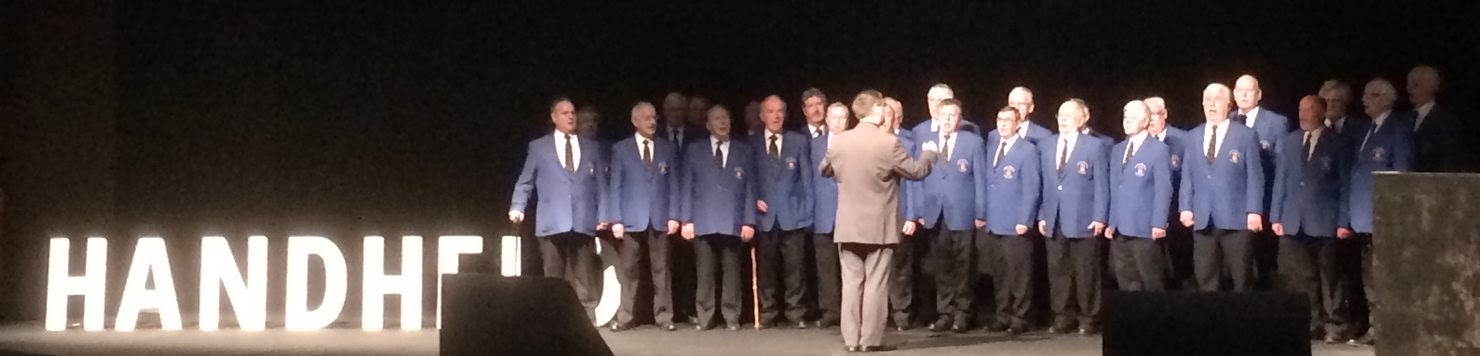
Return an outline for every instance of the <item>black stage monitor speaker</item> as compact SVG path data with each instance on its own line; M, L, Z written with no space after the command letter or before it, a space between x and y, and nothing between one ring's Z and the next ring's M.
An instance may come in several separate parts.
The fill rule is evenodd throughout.
M559 279L538 277L504 277L486 274L464 274L444 274L442 326L440 333L440 355L613 355L611 351L588 320L573 290L567 282Z
M1107 294L1104 315L1105 322L1102 350L1106 356L1127 355L1311 355L1309 324L1309 303L1303 295L1288 293L1185 293L1114 292Z

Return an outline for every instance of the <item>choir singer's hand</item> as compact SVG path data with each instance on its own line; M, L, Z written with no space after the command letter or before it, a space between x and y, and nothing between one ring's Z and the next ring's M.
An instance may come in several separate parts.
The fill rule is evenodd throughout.
M1113 239L1115 228L1114 226L1107 226L1103 234L1103 238L1104 237L1107 239Z
M1180 214L1180 222L1186 227L1192 227L1194 224L1194 214L1190 211L1182 211Z
M1351 238L1352 232L1349 228L1345 227L1340 227L1337 229L1336 236L1340 239L1346 239Z
M675 220L669 220L667 223L667 234L670 235L676 234L680 228L679 222Z
M911 236L915 234L917 227L916 221L905 221L902 228L902 234L906 236Z
M524 214L522 212L514 211L510 211L508 214L510 221L515 224L520 224L524 218Z
M1276 223L1272 223L1272 229L1275 235L1276 234L1278 238L1279 237L1283 237L1284 235L1284 228L1282 223L1274 222Z
M1262 216L1256 213L1248 213L1247 216L1247 227L1249 231L1256 232L1260 232L1262 229Z
M1040 220L1037 225L1037 229L1040 233L1041 234L1045 236L1049 236L1048 235L1046 228L1046 221Z
M624 225L620 223L616 223L611 225L611 229L614 238L618 239L622 239L624 235Z
M1152 230L1152 238L1155 239L1161 239L1166 237L1166 230L1162 228L1157 228L1153 227Z
M743 242L747 242L751 241L754 236L754 230L752 226L746 225L741 226L740 236Z
M1020 236L1024 235L1028 232L1028 228L1027 226L1022 224L1019 224L1015 226L1015 230L1016 234Z
M986 221L979 219L975 219L974 222L975 226L977 229L981 229L986 226Z
M935 142L926 142L921 147L922 151L926 151L930 152L939 153L939 149Z
M687 223L682 226L681 236L686 240L693 240L695 237L695 229L693 223Z
M756 206L759 212L764 213L766 213L768 209L768 206L764 200L757 200Z
M1087 228L1088 228L1092 231L1094 235L1102 234L1105 228L1105 224L1101 222L1097 221L1092 221Z
M595 230L607 230L609 226L608 224L604 223L598 223L595 228L597 229Z

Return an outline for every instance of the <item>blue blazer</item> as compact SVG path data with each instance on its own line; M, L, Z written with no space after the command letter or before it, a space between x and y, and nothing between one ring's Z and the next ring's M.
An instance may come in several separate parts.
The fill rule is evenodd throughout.
M1352 165L1352 172L1349 178L1350 184L1348 201L1351 229L1359 233L1371 233L1373 220L1373 172L1382 171L1394 171L1407 172L1413 169L1414 152L1412 139L1411 120L1394 111L1377 130L1367 140L1364 146L1360 137L1351 144L1358 146ZM1358 137L1368 136L1363 134Z
M911 221L920 219L919 207L915 204L916 196L922 194L922 183L918 181L905 179L900 181L900 197L899 195L901 217L907 221ZM906 151L910 155L911 159L918 159L919 155L919 147L911 132L901 129L896 135L901 145Z
M1278 160L1274 157L1279 150L1280 143L1290 131L1289 118L1259 105L1257 118L1253 129L1257 132L1265 181L1264 192L1263 211L1268 211L1271 205L1269 193L1274 183L1275 165ZM1237 109L1230 113L1230 119L1237 114Z
M1055 135L1053 132L1046 128L1033 122L1031 117L1028 122L1026 137L1029 141L1040 147L1043 146L1043 140L1048 139L1054 139Z
M953 147L949 158L945 157L945 147L940 147L942 153L927 177L920 181L921 193L914 196L925 228L934 228L939 222L951 231L971 231L975 229L974 220L979 219L985 220L987 212L985 189L989 173L983 169L990 168L990 159L985 155L984 146L980 136L969 132L956 132ZM929 142L941 146L939 134L919 142L919 146ZM945 222L940 222L943 216Z
M1110 199L1111 203L1109 223L1122 235L1146 238L1152 237L1152 228L1166 229L1168 225L1168 216L1172 200L1173 184L1172 179L1174 175L1170 158L1170 146L1154 138L1148 136L1134 153L1129 161L1122 163L1127 142L1118 143L1109 150L1111 170L1109 175L1111 188Z
M989 203L987 216L988 230L997 235L1016 236L1015 225L1025 225L1031 230L1035 228L1035 216L1038 209L1041 179L1040 172L1040 160L1038 149L1029 141L1020 139L1010 147L1004 156L991 170L986 191L986 199ZM986 150L988 165L995 158L1002 138L998 135L992 135L988 140Z
M741 140L730 140L728 158L722 167L716 162L713 155L714 149L707 137L693 141L685 150L680 181L681 191L678 218L682 223L693 223L696 236L715 234L739 236L741 226L754 226L756 222L757 187L753 175L757 173L753 167L754 151Z
M1187 136L1179 195L1179 211L1190 211L1194 213L1195 228L1201 230L1210 227L1228 230L1246 230L1247 213L1264 214L1264 177L1257 133L1245 125L1228 120L1222 124L1229 126L1213 163L1207 162L1204 148L1206 124L1201 125L1189 132Z
M1423 122L1413 133L1414 151L1414 170L1420 172L1463 172L1464 154L1461 134L1464 132L1459 119L1452 112L1441 106L1435 104ZM1418 112L1414 111L1406 115L1415 119L1415 125Z
M755 178L758 183L759 198L767 203L769 211L760 214L759 231L770 231L777 228L784 230L793 230L811 227L813 223L813 170L818 166L811 164L810 140L806 135L792 131L784 131L780 139L781 147L780 158L772 158L767 153L768 142L765 134L757 135L750 139L755 150L753 155L758 172Z
M536 216L535 234L539 238L569 232L594 235L605 188L605 169L602 161L600 144L596 141L582 136L576 136L581 156L575 172L568 173L562 163L564 157L558 157L553 133L529 142L522 171L514 186L510 211L524 212L532 192L538 200Z
M914 142L918 143L934 137L938 138L939 135L937 130L932 130L931 125L932 120L927 118L909 130ZM981 136L981 129L978 125L963 117L960 122L956 132L967 132Z
M1273 188L1270 221L1284 225L1285 236L1294 236L1304 231L1307 236L1322 237L1334 237L1337 228L1350 226L1347 209L1344 203L1349 185L1348 179L1350 168L1347 142L1331 129L1323 129L1308 160L1304 147L1304 131L1296 131L1287 135L1279 145L1276 181Z
M835 225L838 200L838 188L834 178L822 176L820 163L819 165L808 166L812 173L813 191L814 195L813 206L813 222L812 227L814 233L832 233ZM825 157L827 150L828 138L833 134L825 133L810 140L810 162L821 162ZM904 195L903 188L900 195Z
M1058 145L1061 141L1061 134L1041 141L1040 162L1042 181L1042 201L1038 215L1039 220L1045 222L1045 230L1051 235L1061 226L1064 237L1081 238L1094 237L1094 231L1087 227L1093 221L1108 223L1109 198L1109 172L1108 143L1101 137L1079 134L1062 170L1057 168Z
M609 223L622 223L628 231L641 231L651 229L665 230L668 220L675 220L678 203L678 153L676 145L661 137L652 138L652 163L643 162L635 137L629 137L612 146L607 200L602 215L602 220Z

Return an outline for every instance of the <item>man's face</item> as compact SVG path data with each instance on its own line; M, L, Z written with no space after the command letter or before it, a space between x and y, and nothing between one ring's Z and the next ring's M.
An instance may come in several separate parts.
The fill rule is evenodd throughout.
M1032 95L1024 91L1019 90L1010 92L1008 99L1008 105L1018 110L1023 120L1027 120L1028 115L1032 113L1035 107Z
M1249 76L1245 76L1238 79L1233 90L1234 99L1239 109L1244 110L1248 110L1258 106L1262 98L1262 93L1257 80Z
M707 115L706 127L712 135L721 140L728 140L731 128L730 119L728 112L721 110L710 110Z
M1125 133L1128 137L1136 135L1142 132L1147 126L1149 122L1149 114L1147 108L1136 103L1130 103L1125 106L1123 110L1123 128Z
M1408 74L1407 78L1406 89L1411 103L1415 105L1423 105L1433 100L1438 88L1436 74L1415 69Z
M760 117L760 103L753 101L747 105L745 109L745 121L747 130L754 132L757 132L765 127Z
M1310 131L1324 125L1325 110L1317 105L1316 101L1322 99L1315 97L1304 97L1299 104L1299 122L1302 130Z
M1078 132L1087 118L1079 106L1073 102L1066 102L1058 108L1057 117L1058 132L1062 134L1065 133Z
M1362 99L1364 108L1366 113L1374 118L1385 112L1390 110L1394 101L1389 95L1386 95L1386 90L1375 84L1370 84L1365 87Z
M954 98L954 94L950 89L937 88L933 88L928 91L927 96L928 109L929 109L932 119L938 119L941 115L939 111L941 102L947 99Z
M696 125L698 124L700 119L704 118L709 106L709 102L703 98L692 98L688 104L688 115L690 121Z
M663 103L663 112L664 118L670 127L682 127L685 120L687 105L686 101L682 96L674 95L667 96Z
M597 134L599 125L599 114L593 111L584 111L577 113L576 118L577 125L576 128L577 132L581 135L588 136L593 136Z
M816 96L812 96L805 99L803 111L809 125L813 125L814 126L822 124L824 119L825 103L821 97Z
M1348 99L1339 95L1332 93L1327 93L1321 96L1326 103L1325 118L1327 119L1336 120L1345 116L1345 112L1347 107Z
M1167 122L1167 117L1168 113L1164 105L1152 102L1147 104L1148 109L1150 112L1148 119L1147 131L1158 134L1166 130Z
M996 121L997 132L1004 139L1008 139L1016 135L1020 123L1016 114L1010 111L997 112Z
M1229 111L1229 99L1226 91L1210 88L1205 90L1202 99L1202 105L1205 115L1205 121L1215 124L1220 123L1227 118Z
M551 119L557 130L565 133L572 134L576 133L576 127L574 113L574 107L572 103L568 101L561 101L556 104L550 114Z
M849 110L845 107L839 106L835 106L830 108L826 111L825 120L826 125L829 132L834 134L846 131L849 118Z
M762 102L761 107L761 118L766 130L775 133L781 133L784 116L785 105L778 99L773 97Z
M960 121L961 108L956 105L944 105L939 108L940 117L939 118L941 125L940 132L947 134L955 132Z
M656 133L657 125L656 112L651 106L643 106L636 109L632 116L631 121L636 132L645 137L651 138Z

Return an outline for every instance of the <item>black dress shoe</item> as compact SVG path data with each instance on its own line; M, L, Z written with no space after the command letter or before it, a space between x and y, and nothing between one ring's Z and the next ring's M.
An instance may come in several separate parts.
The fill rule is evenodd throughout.
M850 353L861 352L861 347L857 346L845 346L845 351Z
M1022 334L1025 330L1025 328L1019 327L1008 327L1006 330L1007 333L1015 335L1020 334Z
M672 323L667 323L660 325L660 329L667 331L676 331L677 329L676 325Z
M689 324L698 324L699 322L699 320L697 316L688 316L687 319Z
M932 323L929 327L930 331L938 332L946 330L952 326L952 319L949 317L940 317L936 322Z
M879 352L892 351L897 350L897 347L892 345L874 345L872 346L864 346L861 348L861 352Z
M728 323L727 325L727 329L731 331L739 331L740 329L740 324L738 323Z
M989 323L985 328L986 331L991 332L1002 332L1008 329L1006 325L999 323Z
M1096 334L1099 332L1097 328L1093 327L1083 327L1078 330L1079 335L1089 335Z
M624 323L612 322L610 327L611 331L616 332L620 332L625 331L631 329L634 325Z

